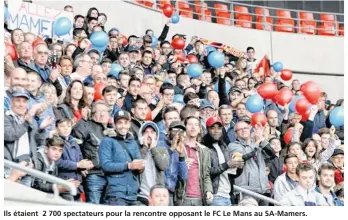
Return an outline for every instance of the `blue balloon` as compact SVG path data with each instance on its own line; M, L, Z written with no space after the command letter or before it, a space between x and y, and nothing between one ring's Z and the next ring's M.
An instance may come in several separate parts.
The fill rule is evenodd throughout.
M107 45L106 45L103 47L97 47L93 45L92 46L93 49L97 49L101 54L103 54L107 47Z
M113 75L118 79L119 79L119 72L125 69L121 66L122 65L116 63L112 63L111 66L110 70L108 74L112 74Z
M212 46L206 46L207 55L208 54L211 52L217 51L216 50L216 48Z
M103 31L96 31L98 32L93 32L90 37L90 41L91 41L93 47L98 48L102 48L108 45L109 41L109 36Z
M252 113L260 112L262 109L264 105L264 101L262 97L258 94L254 94L248 97L250 98L247 99L246 106L247 110Z
M69 34L69 33L73 26L72 23L69 18L65 17L59 17L54 23L54 31L55 35L59 36L63 36L64 35Z
M226 95L227 93L228 95L231 87L231 84L230 83L226 81L225 86ZM214 91L218 92L219 90L219 86L217 81L214 86Z
M191 79L192 78L196 78L200 77L203 71L202 67L201 66L201 65L194 63L195 64L190 64L187 70L187 72Z
M339 127L344 125L344 107L340 106L339 107L335 107L332 111L329 116L330 123L336 127Z
M295 107L296 103L297 100L301 98L303 98L303 96L301 95L296 95L296 97L295 95L289 104L290 113L291 112L297 112Z
M216 51L212 52L208 55L208 61L211 66L215 68L219 68L223 66L224 66L225 61L224 56L225 55L220 52Z
M180 17L178 13L174 13L171 17L171 23L175 24L179 22L180 18Z
M281 62L277 62L272 65L272 66L274 70L274 71L279 72L281 72L283 69L283 64Z
M152 38L152 42L151 47L154 48L158 45L158 38L157 37L153 35Z
M181 94L176 94L174 97L173 102L175 103L179 103L184 104L183 95Z
M8 9L5 5L4 10L4 21L5 23L8 17Z

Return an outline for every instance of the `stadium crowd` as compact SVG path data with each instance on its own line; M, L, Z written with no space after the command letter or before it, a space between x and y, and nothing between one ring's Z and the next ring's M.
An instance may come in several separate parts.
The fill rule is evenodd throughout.
M292 78L291 85L286 85L274 70L269 75L254 71L259 62L252 46L248 47L243 57L237 57L219 48L215 49L225 54L225 65L220 68L214 68L209 64L207 46L197 36L187 40L184 33L176 34L170 39L166 38L171 25L169 20L158 38L158 45L153 46L153 32L150 28L141 36L130 35L127 39L118 28L104 29L108 16L91 7L85 15L74 15L73 41L65 42L24 32L20 29L8 30L5 23L5 43L14 48L16 53L15 59L5 50L4 158L20 164L66 180L74 184L79 192L73 197L67 188L27 175L20 171L5 167L5 178L48 193L58 190L61 197L67 200L99 204L115 205L226 206L236 205L261 206L272 205L266 200L246 196L233 189L235 185L278 201L283 205L304 206L343 206L344 164L344 126L336 127L330 124L329 115L335 107L344 105L343 98L333 105L330 101L327 93L322 92L318 104L310 106L308 119L302 118L301 114L291 111L288 104L283 106L271 100L265 100L262 110L267 119L266 125L252 124L252 113L248 111L246 101L265 82L274 82L278 89L290 88L294 95L301 95L301 81ZM90 35L101 30L109 35L109 42L105 52L91 48ZM179 59L180 54L195 56L204 71L199 77L191 77L187 73L189 61ZM186 40L186 47L182 50L173 49L170 41L179 38ZM284 142L284 136L289 127L293 129L290 143ZM110 71L115 62L124 68L116 75ZM64 10L74 12L73 7L67 5ZM226 92L226 84L232 85Z

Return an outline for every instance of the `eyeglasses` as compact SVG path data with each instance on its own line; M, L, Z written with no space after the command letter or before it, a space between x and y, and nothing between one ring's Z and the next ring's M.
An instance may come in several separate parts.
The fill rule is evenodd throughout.
M47 51L37 51L37 54L40 55L49 55L49 52Z
M243 127L245 128L236 129L235 132L238 132L243 130L246 131L250 129L249 127Z

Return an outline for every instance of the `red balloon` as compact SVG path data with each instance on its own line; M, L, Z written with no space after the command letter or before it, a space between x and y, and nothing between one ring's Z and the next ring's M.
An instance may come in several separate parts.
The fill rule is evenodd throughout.
M282 105L280 106L284 106L286 104L290 103L294 95L292 91L290 89L286 88L282 88L281 91L280 89L276 96L277 104Z
M95 91L94 97L94 101L97 101L103 99L102 92L102 91L106 86L106 85L102 83L98 83L94 85Z
M321 95L321 91L319 85L316 83L312 81L308 81L310 82L307 82L303 89L303 94L311 104L317 104L319 101Z
M191 54L187 56L187 58L190 64L193 63L198 63L198 58L194 55Z
M11 58L13 61L18 59L18 56L14 45L7 43L5 43L6 50L8 54Z
M288 69L284 69L281 71L281 75L280 75L283 80L286 81L291 80L291 79L293 75L292 71Z
M122 43L124 46L128 44L128 40L126 36L122 35L123 43Z
M309 101L308 103L307 99L303 98L301 98L297 100L295 104L295 108L298 113L303 114L308 110Z
M291 142L293 133L293 128L289 128L284 135L284 140L286 144L289 144Z
M145 120L148 121L152 121L152 112L150 108L148 106L146 118Z
M163 14L167 17L170 18L174 12L174 8L173 6L169 4L165 4L164 6L163 4L162 10Z
M251 119L251 123L253 127L257 124L259 124L259 122L262 126L263 127L265 126L267 122L267 118L266 117L263 113L259 112L258 112L254 114L253 114Z
M301 121L306 122L308 119L310 114L310 110L307 110L304 114L300 114L302 115L302 117Z
M257 91L262 98L267 99L273 99L273 98L277 93L277 85L273 83L264 83L259 87L258 87Z
M179 37L174 39L173 38L171 45L174 49L183 49L185 46L185 40Z

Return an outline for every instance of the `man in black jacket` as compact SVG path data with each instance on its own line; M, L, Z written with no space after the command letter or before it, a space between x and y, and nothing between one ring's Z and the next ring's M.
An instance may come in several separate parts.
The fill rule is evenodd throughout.
M233 191L234 179L238 177L242 172L244 163L243 159L239 158L229 158L226 150L227 146L222 139L222 133L223 125L221 119L218 117L211 117L206 121L206 125L208 132L203 139L203 144L208 147L211 151L211 171L210 173L212 181L213 189L213 201L211 206L231 206L234 198L233 195Z
M80 146L83 157L85 159L91 160L95 168L89 170L85 174L87 175L86 180L86 200L91 203L98 204L103 203L103 196L107 183L102 170L100 167L100 163L99 156L98 152L100 143L106 134L113 135L111 134L115 132L112 130L107 128L109 119L109 107L102 101L95 102L92 108L92 116L91 120L85 121L86 120L81 120L77 123L72 131L72 136L73 136L83 141Z

